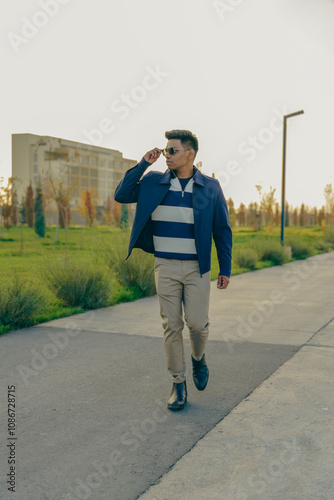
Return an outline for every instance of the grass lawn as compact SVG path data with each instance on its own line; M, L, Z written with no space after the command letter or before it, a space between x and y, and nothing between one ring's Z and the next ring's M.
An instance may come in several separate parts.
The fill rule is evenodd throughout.
M67 238L67 246L65 240L65 229L59 229L59 241L55 244L55 227L49 228L44 238L39 238L32 229L26 227L22 229L14 228L3 230L3 237L0 241L0 274L3 288L5 279L12 280L15 273L21 280L32 281L45 299L45 306L42 311L34 316L32 324L36 324L72 314L83 312L81 307L65 307L53 295L45 285L45 277L42 270L51 259L58 258L62 259L66 252L77 260L89 263L96 263L105 267L105 273L111 285L111 291L108 304L112 305L120 302L136 300L139 294L132 288L127 288L120 284L113 272L106 266L103 260L104 244L113 245L120 228L99 226L90 228L69 228ZM271 231L263 227L260 231L255 231L249 227L233 228L233 250L249 248L254 241L280 240L280 227L273 227ZM318 225L310 227L286 227L285 232L286 245L292 239L306 245L310 248L310 254L314 255L322 251L315 249L316 243L325 239L324 232ZM213 280L217 279L219 269L216 251L213 243L211 265L211 275ZM233 261L232 266L232 275L249 272L249 269L237 267ZM254 269L259 269L272 266L273 262L258 260ZM152 273L154 257L135 248L132 252L140 252L144 258L152 259ZM0 325L0 334L9 331L14 328ZM127 246L124 250L124 262L127 255ZM131 234L128 229L127 240L127 245ZM21 241L22 234L23 245Z

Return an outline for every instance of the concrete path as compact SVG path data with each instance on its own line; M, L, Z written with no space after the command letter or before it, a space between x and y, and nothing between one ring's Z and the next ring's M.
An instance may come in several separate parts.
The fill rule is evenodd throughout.
M59 319L31 329L22 330L0 337L1 409L0 435L2 439L0 498L41 499L153 499L221 498L226 499L333 499L333 381L334 252L294 263L233 277L227 291L218 290L212 280L210 311L210 339L206 350L210 371L210 381L204 393L197 392L191 380L190 362L188 366L189 402L185 410L175 414L165 408L170 391L170 381L166 372L157 296L69 318ZM7 490L7 439L6 410L7 386L16 387L17 449L16 495ZM189 343L186 339L186 347L189 359Z

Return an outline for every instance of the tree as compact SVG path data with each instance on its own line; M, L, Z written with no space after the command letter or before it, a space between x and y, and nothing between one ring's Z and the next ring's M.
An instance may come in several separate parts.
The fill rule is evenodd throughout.
M19 210L19 221L21 225L24 225L26 222L25 202L24 197L22 197L22 199Z
M241 202L238 211L238 218L239 226L245 226L246 224L246 208L244 204L242 203Z
M126 204L122 204L121 210L120 227L125 229L126 228L128 227L128 209Z
M80 213L86 218L86 225L90 225L89 226L93 225L95 218L96 211L95 206L93 200L92 193L88 190L82 190L81 195Z
M113 202L113 212L115 223L118 226L120 226L121 214L121 204L114 199Z
M30 182L30 184L27 188L25 202L25 212L26 220L28 227L33 227L34 206L34 202L33 191L32 187Z
M17 193L16 182L14 181L18 180L14 178L10 178L11 182L11 201L12 209L11 211L12 225L15 226L17 225L18 213L18 198Z
M320 210L318 212L318 223L320 226L324 226L323 225L325 221L325 206L322 206Z
M41 237L44 237L46 232L44 212L43 205L43 196L42 189L40 183L39 183L36 189L36 195L34 205L35 233Z
M328 223L331 224L334 222L332 215L334 214L334 193L333 189L332 184L327 184L325 188L324 189L324 194L326 205L326 218Z
M300 208L299 221L299 225L301 226L305 226L305 218L306 215L305 206L303 202Z
M234 227L236 222L236 215L234 205L234 203L231 197L227 200L227 204L229 216L229 220L231 227Z
M68 195L61 192L58 205L59 217L59 226L62 228L67 228L70 224L71 214Z
M297 208L295 208L292 213L292 224L293 226L297 226L298 224L298 213Z
M290 224L290 219L289 215L290 207L288 202L286 202L285 211L285 222L284 220L285 224L284 223L285 227L288 227Z
M277 202L275 204L275 208L274 223L277 227L278 226L280 225L281 217L279 203Z
M1 199L2 215L4 223L4 225L8 231L9 227L10 229L11 223L12 206L11 203L11 178L9 178L8 181L7 187L1 187Z
M269 193L262 192L262 187L261 185L257 185L255 186L258 191L260 199L260 208L265 214L265 224L267 225L272 223L273 222L274 214L273 208L276 200L275 199L275 194L276 188L272 188L272 186L270 186L270 188Z
M110 196L108 196L107 201L105 215L105 224L108 226L112 225L113 221L112 210L111 200Z

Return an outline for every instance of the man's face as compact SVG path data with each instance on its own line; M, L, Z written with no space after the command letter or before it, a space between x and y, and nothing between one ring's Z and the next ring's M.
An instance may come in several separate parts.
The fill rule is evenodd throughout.
M166 149L173 148L176 150L175 154L171 155L168 152L166 155L166 163L169 168L173 170L184 166L188 164L192 164L192 160L189 160L190 153L192 153L192 150L188 150L185 146L181 144L181 140L177 139L170 139L167 144Z

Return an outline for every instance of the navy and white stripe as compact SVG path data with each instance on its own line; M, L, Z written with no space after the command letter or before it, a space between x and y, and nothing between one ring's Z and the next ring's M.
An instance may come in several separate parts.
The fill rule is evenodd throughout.
M170 189L158 207L152 212L151 216L153 224L153 239L155 251L154 256L158 257L185 260L193 260L198 259L195 243L194 234L194 220L192 199L193 187L193 178L180 179L175 176L171 181Z

